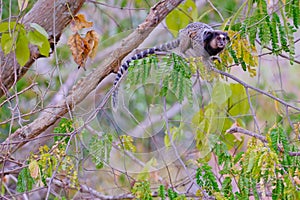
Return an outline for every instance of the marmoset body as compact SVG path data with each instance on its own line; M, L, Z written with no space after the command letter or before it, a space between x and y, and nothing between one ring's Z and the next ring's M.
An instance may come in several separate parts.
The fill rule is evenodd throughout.
M220 53L226 46L229 41L229 38L227 33L219 30L215 30L210 26L204 23L199 22L195 22L188 25L183 29L179 31L179 35L178 38L170 42L165 43L155 47L147 49L141 52L136 54L130 58L125 61L120 67L117 73L114 83L115 90L112 95L112 100L114 109L116 107L117 95L117 88L120 81L129 67L129 63L135 60L144 58L151 54L155 54L158 52L165 52L179 47L179 52L184 54L188 49L194 57L202 57L203 60L208 60L212 57L214 57Z

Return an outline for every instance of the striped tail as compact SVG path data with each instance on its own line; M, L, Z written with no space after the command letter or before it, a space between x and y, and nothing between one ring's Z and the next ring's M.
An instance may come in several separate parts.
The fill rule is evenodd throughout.
M155 52L162 52L174 49L178 47L180 43L180 41L181 40L177 39L170 42L162 44L159 46L147 49L141 52L136 54L124 62L120 67L117 73L116 77L114 81L113 87L115 88L112 94L112 105L114 110L117 106L117 105L118 85L123 77L124 73L126 73L130 65L129 65L131 61L141 59L146 57L149 55L155 54Z

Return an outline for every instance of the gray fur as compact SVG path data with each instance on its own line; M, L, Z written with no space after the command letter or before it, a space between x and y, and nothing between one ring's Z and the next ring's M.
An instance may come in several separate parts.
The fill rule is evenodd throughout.
M203 59L207 59L212 56L214 56L224 49L225 47L221 47L216 51L208 51L212 49L211 48L212 41L216 39L217 35L223 34L229 40L227 33L220 31L215 30L207 24L199 22L195 22L188 25L183 29L179 31L178 39L172 41L159 46L147 49L141 52L136 54L124 62L120 67L118 71L115 79L114 84L115 89L112 95L113 108L116 108L117 98L117 87L125 72L128 70L129 64L131 61L144 58L148 56L157 52L163 52L171 50L179 47L179 51L184 54L187 50L191 50L193 56L198 57L203 57ZM206 48L209 47L210 49Z

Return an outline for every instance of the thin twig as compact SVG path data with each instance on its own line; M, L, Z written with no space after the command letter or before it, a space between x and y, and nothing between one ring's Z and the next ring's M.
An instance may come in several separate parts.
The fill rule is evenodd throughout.
M255 111L252 104L250 96L248 89L248 87L245 87L245 89L248 101L250 108L254 121L256 127L258 131L258 133L261 133L260 129L256 115Z
M224 21L224 19L222 15L219 11L213 4L210 0L207 0L207 1L210 5L218 14L222 21Z
M300 111L300 108L288 103L285 101L279 98L260 89L250 85L234 76L228 73L217 69L213 67L211 67L211 70L222 75L227 77L239 83L245 87L245 88L249 88L255 91L271 98L272 99L277 101L282 104L286 106L294 109L298 111Z
M1 107L6 103L16 97L16 96L21 94L29 90L33 87L37 85L36 81L35 83L33 83L27 87L11 96L10 96L1 103L0 106Z

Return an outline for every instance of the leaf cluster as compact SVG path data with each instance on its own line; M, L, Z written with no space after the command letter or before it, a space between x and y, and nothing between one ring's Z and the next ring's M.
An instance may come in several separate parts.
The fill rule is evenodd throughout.
M19 173L18 178L17 187L17 191L21 193L27 191L33 190L34 183L38 187L47 185L46 179L52 177L55 170L57 170L57 175L64 176L70 180L70 186L76 188L78 185L78 173L75 167L74 162L70 156L65 155L65 149L59 148L55 145L50 149L47 145L39 147L39 155L32 155L28 162L29 162L28 167L23 168L21 172Z
M141 82L145 84L148 79L153 77L153 74L155 74L154 78L156 82L161 84L161 88L158 92L161 97L166 97L170 92L176 95L179 103L182 103L185 97L192 103L192 79L191 81L192 71L191 67L186 60L176 54L172 53L171 55L167 55L163 57L161 62L158 62L157 56L152 56L133 62L132 66L129 70L128 78L130 82L130 85L135 85Z
M32 30L27 31L22 24L11 21L12 22L0 22L0 33L2 33L1 38L1 47L4 54L6 55L11 52L15 52L16 58L20 66L24 66L29 59L30 55L29 44L37 45L41 55L48 57L50 49L50 44L48 40L48 35L46 31L39 25L35 23L30 24Z
M213 151L218 159L218 166L222 169L219 171L222 180L220 185L216 184L219 176L214 174L211 167L203 160L198 160L201 166L197 169L196 178L198 184L209 194L219 199L249 199L251 195L256 199L265 198L269 191L271 191L272 199L297 199L300 197L300 193L297 189L299 186L298 176L299 176L299 157L291 157L288 153L288 151L297 149L287 142L286 134L284 130L279 124L270 129L267 135L268 143L263 144L262 142L254 138L249 141L246 152L240 152L233 156L229 154L227 146L222 141L216 144ZM232 177L238 180L237 185L239 190L235 192L233 191L232 182Z
M96 31L94 30L90 30L86 32L84 37L78 32L84 29L93 27L93 22L88 22L83 14L79 14L76 16L74 16L72 21L71 22L71 30L75 33L69 37L68 41L68 45L70 48L73 57L75 62L79 65L78 68L83 67L85 70L85 64L87 60L88 57L93 58L95 57L97 50L99 41L99 37Z

